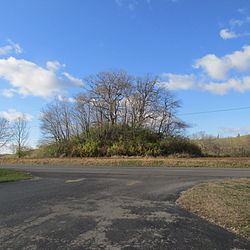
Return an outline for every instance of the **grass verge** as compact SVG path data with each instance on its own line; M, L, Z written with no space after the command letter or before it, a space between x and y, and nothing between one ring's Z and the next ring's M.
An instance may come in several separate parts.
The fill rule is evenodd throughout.
M14 170L8 169L0 169L0 183L2 182L6 182L22 180L31 179L31 176L29 174L22 172Z
M29 165L65 165L72 166L76 165L81 166L126 166L149 167L200 167L223 168L250 168L250 157L225 157L191 158L167 158L161 157L157 158L149 157L114 157L92 158L22 158L20 159L7 156L9 157L0 157L0 165L12 164Z
M186 209L200 216L205 219L222 227L230 231L241 235L250 239L250 178L242 178L240 179L230 180L200 184L187 191L182 193L180 197L177 201L177 204Z

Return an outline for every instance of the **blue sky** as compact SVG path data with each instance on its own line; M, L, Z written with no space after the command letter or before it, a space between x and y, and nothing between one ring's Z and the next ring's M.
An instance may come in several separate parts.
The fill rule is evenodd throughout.
M246 107L250 106L250 0L244 0L92 0L0 0L1 7L0 28L0 115L12 120L21 113L25 113L30 123L32 134L30 142L33 146L40 137L39 128L39 113L44 105L57 96L64 98L71 98L80 91L85 77L91 74L116 68L123 69L134 75L143 75L150 72L161 76L161 85L171 90L182 103L182 107L179 111L179 116L193 126L187 130L187 135L201 130L213 135L230 136L250 132L250 109L213 113L186 115L195 112Z

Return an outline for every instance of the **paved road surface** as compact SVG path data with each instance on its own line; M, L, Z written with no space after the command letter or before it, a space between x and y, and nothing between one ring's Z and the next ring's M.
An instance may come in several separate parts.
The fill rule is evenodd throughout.
M11 166L31 173L36 177L32 180L7 183L0 183L0 249L172 249L197 249L201 250L210 249L250 249L250 242L243 238L235 235L217 226L207 222L175 205L175 201L180 192L200 182L229 178L244 177L250 177L250 170L244 169L155 168L73 167L63 167Z

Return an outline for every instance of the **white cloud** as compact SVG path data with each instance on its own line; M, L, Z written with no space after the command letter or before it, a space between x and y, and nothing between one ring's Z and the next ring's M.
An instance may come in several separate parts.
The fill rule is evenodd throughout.
M57 76L54 70L62 64L56 63L51 62L47 63L47 68L49 64L50 70L39 66L32 62L22 59L17 59L13 57L10 57L6 59L0 59L0 77L8 81L12 87L9 91L4 90L5 95L10 95L15 92L24 96L30 96L50 97L57 94L61 94L64 87L78 87L83 84L81 80L75 78L67 73L63 73L64 78Z
M0 55L5 55L13 53L18 54L22 53L23 51L23 50L20 46L19 44L13 42L12 40L8 39L7 41L8 43L9 44L2 47L0 47Z
M11 52L12 48L10 45L7 45L3 47L0 47L0 55L10 54L9 53Z
M228 80L228 81L221 83L213 83L205 84L203 87L203 89L211 92L215 94L222 95L226 94L230 91L233 90L238 92L243 93L250 90L250 77L243 77L241 78L233 78Z
M77 100L71 97L64 97L60 95L58 95L57 98L60 102L61 101L72 103L75 103L76 101Z
M195 80L193 75L181 75L169 73L163 73L162 76L163 78L167 78L167 81L161 81L159 84L159 86L161 86L171 90L181 90L179 89L185 90L194 88L195 84Z
M15 88L16 88L18 93L24 96L32 95L37 96L48 97L56 93L61 93L61 88L62 82L53 72L40 67L33 63L25 60L19 60L13 57L9 57L8 59L0 59L0 76L6 80Z
M231 31L227 29L222 29L220 32L220 36L225 40L235 38L241 37L250 36L250 32L245 32L236 34L234 31Z
M10 98L14 96L14 93L17 92L13 89L4 89L0 91L0 92L3 96L8 97Z
M231 31L228 29L222 29L220 32L221 39L222 38L225 40L235 38L239 37L238 36L238 35L234 33L236 32Z
M231 19L228 24L229 28L223 29L219 32L221 38L225 40L235 38L241 37L248 36L250 35L250 32L242 31L242 29L238 29L244 25L248 24L250 21L250 17L248 16L246 16L242 19ZM244 14L244 11L240 13ZM237 31L239 32L236 32Z
M74 77L68 73L67 72L63 72L62 74L73 83L74 83L75 86L82 87L83 85L83 81L79 79Z
M67 66L64 64L62 64L57 61L48 61L46 64L47 69L51 71L54 71L55 72L61 68Z
M221 80L226 80L227 78L227 73L231 70L237 70L243 72L247 72L250 68L250 46L245 46L242 51L235 51L234 53L226 55L225 56L220 58L215 55L211 54L205 56L197 60L196 59L196 64L192 67L197 68L202 68L212 79Z
M181 90L194 89L203 91L207 91L217 95L222 95L226 94L231 91L235 91L241 93L243 93L250 90L250 46L246 46L240 51L236 51L230 54L228 54L220 58L215 55L211 54L205 56L197 60L195 65L192 66L196 69L200 69L203 71L197 71L196 73L183 75L182 74L162 73L163 80L158 85L167 88L171 90ZM203 74L205 70L206 74Z
M0 113L0 117L2 117L11 122L12 122L18 119L19 118L23 118L27 121L31 121L33 118L33 116L29 114L16 111L15 109L9 109L9 110L1 112Z
M217 95L224 95L231 91L235 91L241 93L243 93L250 90L250 76L236 78L232 78L222 82L207 82L203 80L199 79L201 81L198 81L198 76L190 75L176 75L168 73L164 73L165 76L168 76L169 80L167 81L163 81L159 83L159 86L164 87L170 90L183 90L194 89L203 91L207 91Z
M231 27L238 26L242 26L244 24L244 20L235 19L231 19L229 22L229 24Z
M243 72L246 71L250 70L250 46L244 46L243 49L243 51L236 51L233 53L225 56L224 58L227 60L227 57L231 62L231 69L233 68Z
M208 75L214 79L222 80L226 79L226 74L230 66L230 62L228 60L224 60L217 57L216 55L212 54L208 54L200 59L196 60L196 64L192 66L195 68L201 68L208 73Z

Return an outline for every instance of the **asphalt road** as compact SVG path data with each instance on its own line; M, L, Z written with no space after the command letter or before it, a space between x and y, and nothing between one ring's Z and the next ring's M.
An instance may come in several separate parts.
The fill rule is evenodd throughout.
M21 169L29 172L36 177L32 180L6 183L0 183L0 249L172 249L197 249L201 250L210 249L250 249L250 242L244 238L240 237L206 221L178 207L175 202L181 191L185 190L200 182L209 181L227 178L250 177L250 170L244 169L155 168L101 167L61 167L11 166L11 168Z

